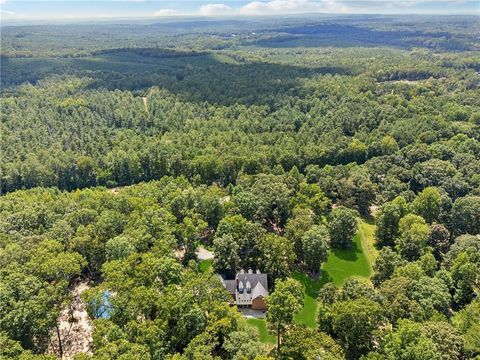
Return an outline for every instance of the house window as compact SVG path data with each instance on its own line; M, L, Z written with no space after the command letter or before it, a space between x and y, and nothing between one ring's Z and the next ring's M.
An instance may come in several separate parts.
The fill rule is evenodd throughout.
M249 281L247 281L246 286L246 290L249 295L251 292L251 285Z
M241 280L238 284L238 292L241 294L243 294L244 290L244 286L242 281Z

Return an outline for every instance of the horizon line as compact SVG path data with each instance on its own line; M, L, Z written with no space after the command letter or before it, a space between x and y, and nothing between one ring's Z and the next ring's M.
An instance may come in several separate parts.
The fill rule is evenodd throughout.
M310 12L302 13L280 14L267 15L263 14L255 15L213 15L211 16L195 14L183 14L164 16L147 15L145 16L116 16L72 17L66 16L62 17L44 18L28 18L4 19L0 16L1 23L0 27L4 27L6 22L13 23L22 23L51 22L85 22L116 21L149 20L155 20L160 21L165 20L192 19L229 20L240 19L281 18L304 17L321 15L342 17L349 16L380 16L399 17L412 16L423 17L421 16L429 17L433 16L448 17L462 16L467 17L479 17L480 11L474 14L470 13L462 13L446 14L431 12L433 13L384 13L372 12L358 13L354 12L350 13L324 12Z

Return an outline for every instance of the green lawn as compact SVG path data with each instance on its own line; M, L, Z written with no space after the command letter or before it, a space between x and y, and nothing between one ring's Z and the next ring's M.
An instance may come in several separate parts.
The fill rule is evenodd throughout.
M371 277L372 271L372 265L377 255L377 251L374 247L374 226L362 220L359 223L358 231L353 240L353 247L348 250L339 250L335 249L331 250L327 261L322 267L322 273L320 279L313 279L306 274L301 272L293 272L292 277L302 283L305 288L304 307L295 317L296 322L312 328L316 328L316 323L318 304L316 300L320 289L323 285L329 282L333 282L337 287L342 285L350 277L367 279ZM260 340L265 343L270 343L275 341L275 337L268 334L264 319L248 319L247 323L258 328L260 335Z
M360 220L358 231L353 240L353 247L347 250L331 249L327 262L322 267L322 279L326 282L332 282L337 286L343 285L344 281L351 277L355 277L368 279L371 275L372 271L372 263L376 255L375 249L373 246L373 232L374 226L366 223Z
M259 334L259 339L262 343L271 344L275 344L276 342L276 337L268 332L268 331L266 327L266 323L264 319L249 318L248 320L247 318L247 324L257 329Z
M310 277L304 273L300 272L295 272L291 274L293 278L301 282L305 288L304 305L303 309L297 314L295 316L295 321L298 323L303 324L309 327L314 328L316 327L316 319L317 309L318 305L316 300L318 296L318 293L321 287L328 281L327 277L323 276L319 279L314 279Z
M372 223L368 223L361 220L359 229L362 233L363 238L362 243L362 250L367 258L373 273L372 266L378 254L378 250L374 246L374 239L375 225Z
M211 270L213 265L213 259L207 259L209 260L204 260L199 263L199 270L202 272L206 272Z

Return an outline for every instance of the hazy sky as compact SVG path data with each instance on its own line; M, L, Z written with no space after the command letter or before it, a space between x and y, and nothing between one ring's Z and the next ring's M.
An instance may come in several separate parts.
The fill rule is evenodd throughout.
M84 0L0 0L1 16L3 20L19 19L81 19L115 17L152 17L195 16L224 16L228 17L243 16L296 14L307 13L357 13L388 14L475 14L480 15L480 0L179 0L175 1L167 0L102 0L98 1Z

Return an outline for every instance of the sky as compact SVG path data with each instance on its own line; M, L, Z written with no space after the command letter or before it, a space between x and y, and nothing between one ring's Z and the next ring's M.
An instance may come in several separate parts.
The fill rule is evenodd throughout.
M108 18L142 18L149 17L168 18L189 16L218 17L257 16L314 13L337 14L354 13L371 14L459 14L480 15L480 0L175 0L101 0L97 1L85 0L0 0L0 15L2 20L83 19Z

